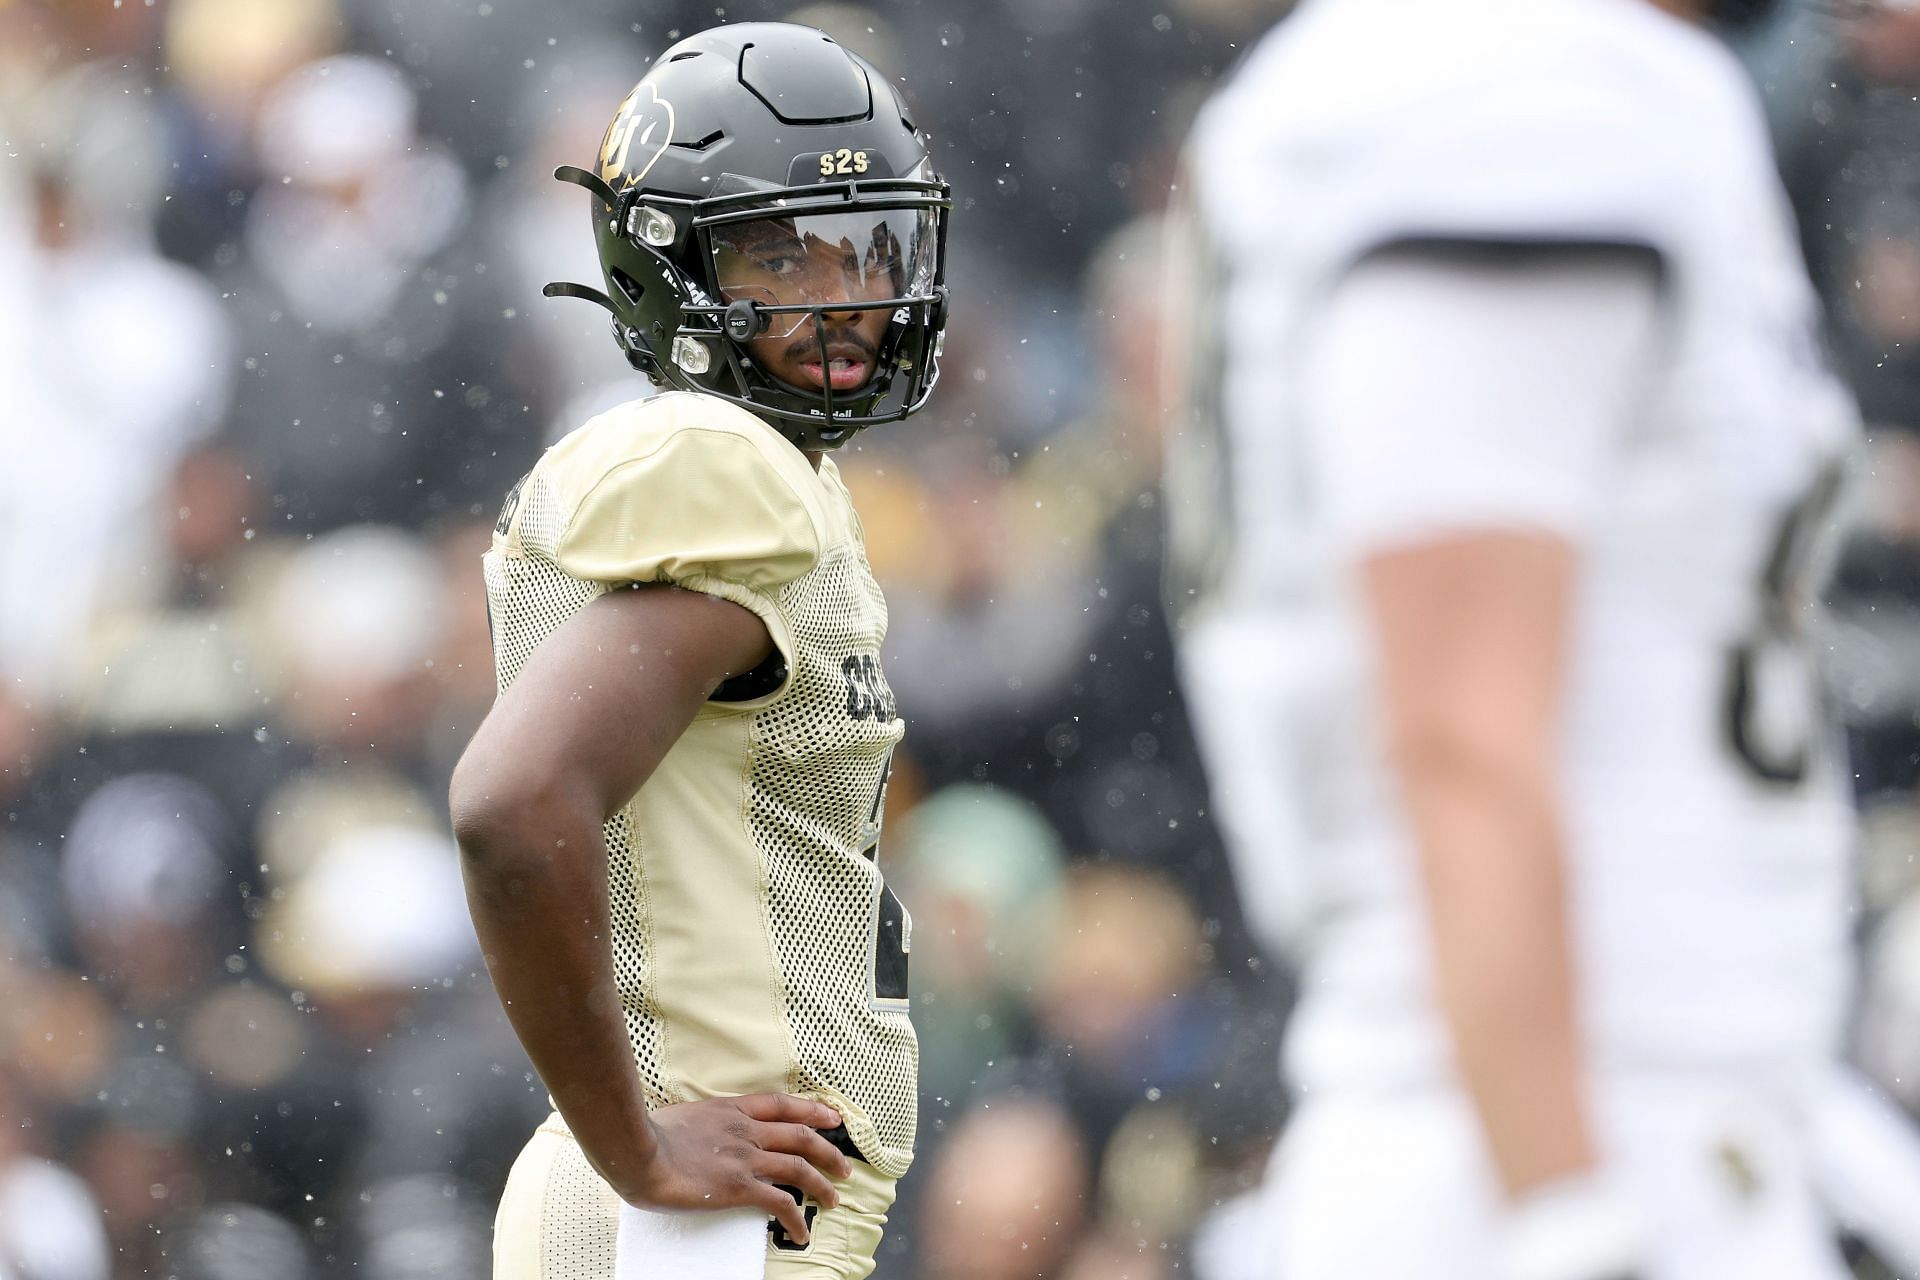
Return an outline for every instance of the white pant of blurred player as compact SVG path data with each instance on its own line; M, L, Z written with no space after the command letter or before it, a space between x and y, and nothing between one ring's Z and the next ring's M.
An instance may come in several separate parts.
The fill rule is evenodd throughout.
M1271 1160L1267 1190L1274 1280L1487 1280L1497 1276L1499 1201L1492 1168L1468 1100L1451 1090L1410 1088L1403 1092L1303 1099ZM1733 1084L1675 1077L1606 1089L1599 1127L1602 1143L1629 1184L1651 1234L1643 1280L1846 1280L1848 1273L1835 1245L1835 1227L1810 1186L1804 1109Z

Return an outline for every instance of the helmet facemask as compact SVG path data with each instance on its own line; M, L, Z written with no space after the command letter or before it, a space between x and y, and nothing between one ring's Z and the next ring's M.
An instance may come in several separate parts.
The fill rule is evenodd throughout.
M748 179L726 178L693 219L699 262L705 273L702 290L714 303L686 308L681 334L705 341L699 330L718 329L731 385L710 391L738 395L756 411L811 431L826 445L838 444L859 427L900 420L922 405L936 380L945 306L942 280L947 193L924 168L908 178L847 185L881 190L841 190L841 184L771 190Z

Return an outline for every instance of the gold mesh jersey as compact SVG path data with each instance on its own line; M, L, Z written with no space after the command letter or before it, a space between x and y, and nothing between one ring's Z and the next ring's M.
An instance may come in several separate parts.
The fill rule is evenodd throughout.
M830 459L816 473L803 455L748 412L708 396L672 392L612 409L556 443L509 496L484 563L499 688L509 687L544 636L597 596L628 583L666 582L738 603L763 619L786 671L749 701L709 702L628 805L606 825L615 969L641 1081L650 1107L719 1095L788 1090L840 1108L854 1144L880 1172L897 1178L911 1162L918 1050L905 999L911 921L882 880L875 857L888 761L904 730L877 659L888 621L849 495Z

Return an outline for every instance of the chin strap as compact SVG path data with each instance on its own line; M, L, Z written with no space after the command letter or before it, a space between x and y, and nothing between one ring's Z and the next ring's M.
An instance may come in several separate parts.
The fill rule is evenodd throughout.
M595 172L573 165L561 165L555 169L553 176L558 180L582 187L611 208L614 227L623 233L628 215L638 196L636 189L619 194ZM551 298L575 298L596 304L618 317L618 313L607 294L591 286L567 282L552 282L543 287L543 296Z
M554 170L554 177L558 180L582 187L610 208L612 226L616 234L627 236L631 212L640 199L640 190L635 186L619 193L597 173L574 165L561 165Z
M587 285L567 282L550 282L542 288L543 296L550 298L574 298L593 303L602 307L610 313L617 315L612 301L603 291Z
M555 169L553 176L558 180L583 187L610 206L616 205L619 201L619 196L607 182L594 172L573 165L561 165Z
M623 228L630 208L637 196L637 192L618 193L596 173L574 165L561 165L555 169L553 176L558 180L582 187L612 208L615 228ZM608 294L591 286L567 282L552 282L543 287L543 296L551 298L567 297L592 302L619 317Z
M659 385L664 385L658 358L641 343L638 331L629 327L609 296L598 288L571 282L553 282L543 286L543 296L550 298L575 298L600 306L612 316L614 337L630 364ZM624 236L632 210L641 195L636 187L619 193L595 172L574 165L562 165L553 170L555 179L583 188L610 208L613 233Z

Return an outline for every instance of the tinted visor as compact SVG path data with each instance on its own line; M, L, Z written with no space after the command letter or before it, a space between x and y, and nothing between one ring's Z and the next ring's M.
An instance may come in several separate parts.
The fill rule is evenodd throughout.
M934 281L936 248L932 213L922 209L891 209L769 217L715 226L710 233L716 283L725 303L747 299L763 307L809 308L772 315L769 335L787 337L811 321L811 308L832 308L847 304L866 307L928 294Z

